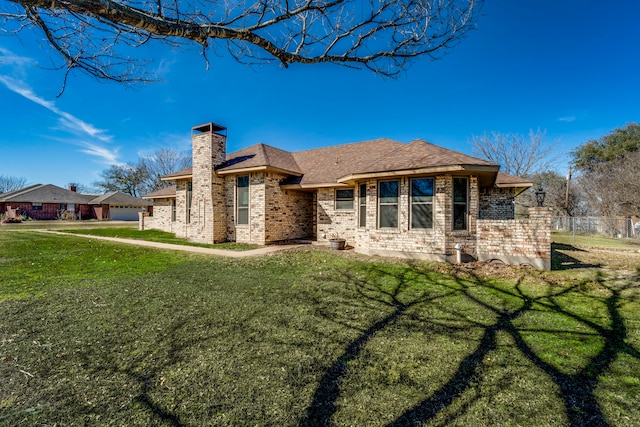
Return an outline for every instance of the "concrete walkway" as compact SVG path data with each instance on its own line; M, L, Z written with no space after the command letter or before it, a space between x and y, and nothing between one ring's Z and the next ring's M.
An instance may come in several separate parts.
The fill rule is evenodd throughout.
M291 245L273 245L261 247L257 249L241 251L228 250L224 249L217 249L194 246L172 244L133 239L117 238L82 234L68 233L50 230L32 230L39 232L69 236L89 238L114 242L141 246L168 250L172 250L236 258L265 255L284 250L308 245L297 244Z

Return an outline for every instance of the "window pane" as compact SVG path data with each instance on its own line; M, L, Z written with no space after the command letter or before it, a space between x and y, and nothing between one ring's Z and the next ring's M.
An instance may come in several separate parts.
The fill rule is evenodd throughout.
M466 230L467 228L466 204L454 204L453 213L454 217L453 218L454 223L453 224L453 230Z
M248 214L249 210L248 208L249 204L249 175L246 176L238 176L236 183L236 193L237 201L236 199L237 217L237 224L249 224Z
M398 224L398 205L381 205L379 215L380 213L380 228L397 228Z
M379 182L379 203L398 203L398 195L399 181L387 181L385 182Z
M359 226L361 227L365 227L366 225L366 205L365 207L364 205L360 207L359 218Z
M432 204L412 204L411 228L432 228L433 220L433 208Z
M353 200L354 196L354 193L353 189L346 189L344 190L336 190L336 198L339 199L349 199Z
M238 208L237 213L237 223L240 224L248 224L248 208Z
M433 197L433 179L413 179L412 184L411 194L414 202L431 202Z
M248 187L238 187L237 191L238 207L247 207L249 204L249 191Z
M336 209L340 210L343 209L353 209L353 200L336 200Z
M454 178L453 183L453 194L454 202L460 202L467 203L467 178Z
M366 184L361 184L359 187L359 196L360 204L362 205L366 204Z

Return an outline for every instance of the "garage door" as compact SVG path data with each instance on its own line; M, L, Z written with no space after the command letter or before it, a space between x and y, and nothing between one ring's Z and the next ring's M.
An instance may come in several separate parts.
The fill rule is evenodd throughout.
M128 206L110 206L109 211L111 220L138 221L138 212L144 211L144 208L140 207Z

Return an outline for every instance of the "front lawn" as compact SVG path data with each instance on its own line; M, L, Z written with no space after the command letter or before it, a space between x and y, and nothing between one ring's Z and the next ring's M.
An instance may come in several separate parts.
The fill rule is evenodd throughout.
M637 272L542 273L520 268L498 269L502 278L489 275L490 268L456 268L419 262L392 262L310 248L263 257L233 259L143 248L77 237L25 232L0 233L0 425L171 425L372 426L457 425L464 426L635 425L640 418L640 281Z
M140 230L131 228L114 227L110 228L89 228L62 230L61 231L70 233L129 239L144 240L155 242L202 247L220 249L244 251L258 248L261 246L253 244L229 242L214 244L205 244L195 243L183 238L178 238L175 234L158 230Z

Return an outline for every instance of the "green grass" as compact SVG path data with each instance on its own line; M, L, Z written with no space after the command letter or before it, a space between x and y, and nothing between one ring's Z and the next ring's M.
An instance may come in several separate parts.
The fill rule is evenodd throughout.
M611 249L636 250L640 250L640 239L631 239L615 238L603 235L585 234L575 234L568 232L552 231L552 241L556 243L579 246L582 247L595 247Z
M241 243L229 242L214 244L201 244L192 242L185 239L176 237L174 233L172 233L156 230L140 230L132 228L94 228L72 229L60 230L69 233L110 237L132 239L143 240L164 243L221 249L241 251L255 249L261 247L258 245Z
M456 425L464 426L635 425L640 416L640 279L634 271L607 275L591 271L581 279L517 268L504 278L460 273L439 264L388 262L349 254L309 249L256 258L231 259L149 249L77 237L24 232L0 234L0 425L223 425L317 426Z

